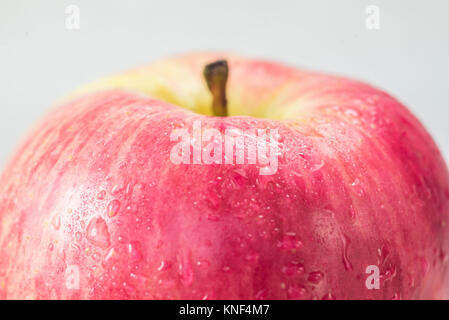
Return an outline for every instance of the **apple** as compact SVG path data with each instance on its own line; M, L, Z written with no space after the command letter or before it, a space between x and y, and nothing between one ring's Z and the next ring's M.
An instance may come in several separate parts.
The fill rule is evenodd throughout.
M13 156L0 177L0 299L441 299L448 298L449 206L449 175L444 160L428 132L402 104L386 93L366 84L345 78L301 70L275 63L223 54L202 53L168 58L149 65L103 79L78 90L52 110L35 126ZM225 145L230 132L243 133L243 142ZM266 148L274 158L260 157L260 144ZM270 160L277 161L269 173L262 170ZM237 153L246 150L243 162ZM248 154L257 149L251 162Z

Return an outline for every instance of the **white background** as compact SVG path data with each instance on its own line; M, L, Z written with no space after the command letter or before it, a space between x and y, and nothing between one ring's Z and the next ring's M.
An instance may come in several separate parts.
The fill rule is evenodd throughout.
M449 0L312 0L306 1L294 0L258 1L240 0L182 0L178 1L132 0L113 1L87 0L59 1L53 0L0 0L0 166L4 165L14 148L26 131L47 108L66 93L86 82L172 54L207 49L220 49L251 56L273 59L297 66L359 78L386 90L401 100L418 116L433 135L448 160L449 158L449 20ZM72 3L80 8L80 30L67 30L65 23L67 16L65 9ZM380 10L380 30L368 30L365 25L368 5L377 5Z

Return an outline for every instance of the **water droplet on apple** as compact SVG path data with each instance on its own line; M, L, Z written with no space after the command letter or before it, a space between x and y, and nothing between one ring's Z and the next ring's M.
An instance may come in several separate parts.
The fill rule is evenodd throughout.
M210 292L205 294L202 298L202 300L216 300L216 295L214 291L212 291Z
M354 109L349 108L345 110L345 114L352 117L357 117L359 116L359 112L358 111Z
M92 255L92 259L95 261L99 261L100 257L100 255L96 252L95 251Z
M171 267L171 262L169 261L164 261L163 259L157 269L159 271L166 271L170 269Z
M265 288L260 290L256 293L255 298L257 300L265 300L267 298L268 294L268 289Z
M401 294L398 292L396 292L391 299L392 300L401 300Z
M303 176L299 173L295 171L293 171L292 174L293 175L297 177L301 177Z
M284 136L278 133L275 133L273 136L273 137L277 142L282 143L283 143L285 139L284 140Z
M394 265L392 265L387 268L386 269L380 276L384 281L387 281L395 277L396 275L396 266Z
M361 185L360 186L360 181L357 177L350 185L355 191L355 192L359 197L363 197L365 193Z
M111 194L114 195L118 194L120 192L124 189L124 187L123 183L119 183L121 184L114 185L111 190Z
M288 276L295 276L300 275L304 273L304 269L303 265L295 261L292 261L281 268L282 273L286 274Z
M408 273L410 274L407 274L407 280L408 280L407 282L409 287L412 288L415 286L415 279L412 274Z
M107 265L112 263L117 256L117 250L115 248L111 248L107 253L105 256L104 260L104 264Z
M142 257L141 245L140 243L136 241L133 241L128 244L128 253L132 261L137 262L141 260L143 256Z
M294 285L290 285L287 290L287 294L289 299L300 299L304 297L307 293L307 291L305 287L301 285L297 284L292 284Z
M355 218L356 216L356 212L352 204L351 204L349 208L349 210L351 218Z
M302 242L296 238L296 233L292 232L288 232L286 233L285 233L282 239L283 240L278 241L278 242L277 246L285 250L293 250L302 247Z
M97 199L99 200L103 200L104 199L106 195L106 191L104 190L100 191L97 195Z
M74 256L79 255L79 254L81 250L79 246L80 245L75 244L77 243L73 243L72 242L71 247L73 250L73 254Z
M255 253L251 253L245 256L245 260L251 263L256 264L259 260L259 254Z
M54 247L54 244L50 242L48 246L48 250L50 251L53 251Z
M336 297L330 292L328 293L322 297L322 300L336 300Z
M87 228L86 237L93 245L98 246L103 248L107 248L110 243L110 237L107 225L105 221L100 217L94 217L89 221Z
M350 243L350 239L345 235L344 234L342 238L343 246L343 253L342 258L344 267L346 271L352 271L353 269L352 263L350 261L348 257L348 248Z
M243 169L236 169L235 171L234 169L235 174L233 177L233 184L234 188L241 188L245 186L247 182L247 175L245 170Z
M381 246L383 247L377 249L378 259L378 263L381 268L389 256L390 254L390 252L388 244L385 244Z
M215 222L219 220L219 216L211 213L210 212L207 216L207 219L211 221L214 221Z
M187 259L185 259L184 263L180 263L179 266L179 271L181 282L186 286L188 286L192 284L193 280L193 271L189 260Z
M269 238L269 234L266 230L262 230L258 232L259 237L262 239L267 239Z
M129 182L126 186L125 191L126 194L132 194L134 184L133 182Z
M323 273L319 271L317 271L309 273L308 280L310 283L317 284L321 282L324 277L324 275Z
M325 164L323 160L319 160L321 161L318 163L312 164L310 168L311 171L314 172L320 170L324 165Z
M197 261L197 263L196 263L198 267L207 269L208 267L209 269L210 263L210 262L206 260L200 260L202 261Z
M57 215L53 217L51 222L53 227L54 227L55 230L59 230L59 229L61 225L61 219L59 215Z
M117 215L119 211L120 207L120 203L119 200L115 199L110 202L107 207L107 213L109 217L113 217Z

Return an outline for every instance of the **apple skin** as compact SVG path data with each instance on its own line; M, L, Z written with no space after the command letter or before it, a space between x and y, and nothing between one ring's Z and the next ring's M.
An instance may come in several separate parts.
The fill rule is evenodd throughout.
M300 70L265 61L226 56L230 66L228 93L230 118L206 117L211 98L201 77L202 67L223 55L211 54L193 54L172 58L100 81L83 89L54 109L31 131L2 173L0 180L0 299L443 299L448 298L449 180L447 168L435 143L420 123L403 105L386 93L357 81ZM170 160L170 152L174 144L169 134L178 127L191 128L194 120L200 120L203 127L218 128L222 133L227 128L278 128L281 151L277 174L262 176L255 165L175 165ZM379 289L368 290L365 284L368 265L378 265L381 275ZM79 289L66 284L74 267L79 271Z

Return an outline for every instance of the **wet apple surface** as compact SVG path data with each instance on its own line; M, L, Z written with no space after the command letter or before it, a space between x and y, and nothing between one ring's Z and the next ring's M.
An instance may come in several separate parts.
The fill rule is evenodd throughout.
M169 59L98 81L79 90L48 113L32 130L11 159L0 178L0 298L65 299L448 299L449 201L449 177L447 167L431 137L416 118L398 101L386 93L361 82L297 69L270 62L220 54L193 54ZM194 151L190 162L174 163L170 157L175 143L172 138L175 130L184 129L194 138L194 123L201 123L201 132L211 128L224 135L227 129L238 129L251 135L252 130L276 130L277 166L274 174L260 174L260 163L194 162ZM225 58L230 68L226 90L227 116L213 116L213 97L203 77L204 65ZM196 141L203 157L209 141ZM251 138L243 141L245 150L254 146ZM378 288L375 277L378 270Z

